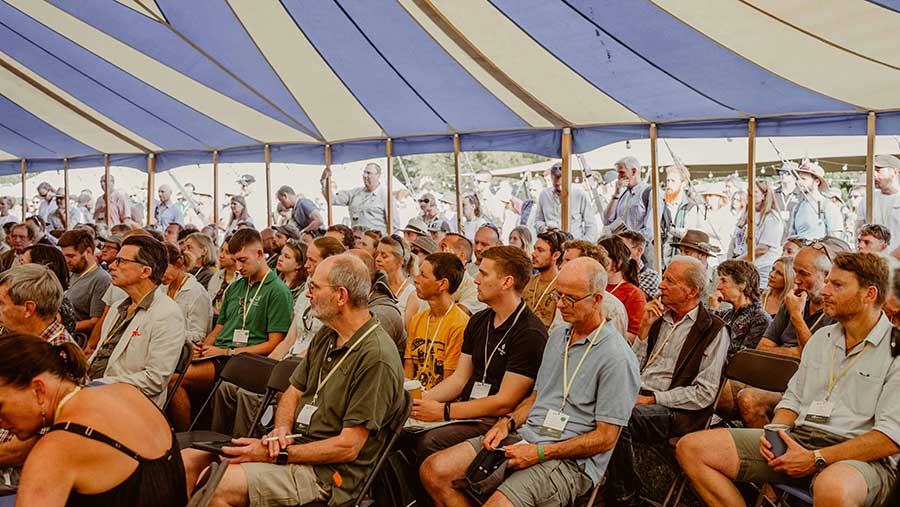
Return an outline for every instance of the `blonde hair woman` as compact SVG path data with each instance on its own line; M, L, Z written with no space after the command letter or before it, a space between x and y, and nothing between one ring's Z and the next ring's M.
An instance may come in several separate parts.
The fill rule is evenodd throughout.
M782 304L787 291L793 290L794 280L794 269L793 271L794 258L789 256L785 256L776 260L770 273L767 284L767 288L763 293L761 298L763 310L771 316L775 315Z
M419 302L412 277L417 270L415 264L416 258L411 252L409 244L402 238L398 236L383 236L376 247L375 262L376 268L385 272L388 277L388 281L391 291L398 301L398 306L404 318L404 323L407 327L412 318L419 310Z
M756 180L753 202L755 212L754 223L754 265L759 269L761 286L767 284L769 275L773 265L781 253L782 240L784 233L784 223L776 207L775 195L773 186L767 180ZM747 214L742 214L738 219L733 239L729 248L729 258L747 258Z

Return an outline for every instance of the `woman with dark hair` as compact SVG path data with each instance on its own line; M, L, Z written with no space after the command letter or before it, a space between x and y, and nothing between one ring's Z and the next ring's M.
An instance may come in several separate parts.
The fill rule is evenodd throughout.
M56 276L65 293L69 286L69 272L65 258L58 248L43 244L37 244L28 247L20 258L20 264L26 264L33 263L47 266ZM78 343L83 345L87 336L78 336L76 330L76 320L74 308L68 298L64 295L59 311L62 323L71 336L75 337Z
M297 240L288 240L282 249L276 264L276 268L279 277L288 287L291 291L293 302L296 303L298 297L305 289L305 284L307 277L307 273L304 266L306 262L305 248Z
M78 346L71 343L52 345L37 337L13 333L0 341L0 419L20 441L40 437L25 462L17 493L17 505L63 506L184 506L187 502L184 468L174 435L162 413L139 389L124 383L82 389L82 383L87 371L86 359Z
M731 338L728 355L729 359L742 349L755 348L771 321L771 317L765 312L760 301L760 275L755 265L745 260L728 260L721 263L716 269L719 279L717 287L717 295L720 301L726 302L732 305L730 309L715 312L729 327Z
M237 195L231 197L229 204L230 209L229 220L224 236L231 236L234 232L238 230L238 226L244 224L253 226L253 222L247 210L247 205L243 196Z
M606 291L612 294L622 302L626 309L628 316L628 338L632 341L638 334L646 302L646 296L639 287L639 268L637 262L631 258L629 249L624 240L617 236L607 236L599 241L599 245L607 251L610 261L610 266L608 270L608 283Z

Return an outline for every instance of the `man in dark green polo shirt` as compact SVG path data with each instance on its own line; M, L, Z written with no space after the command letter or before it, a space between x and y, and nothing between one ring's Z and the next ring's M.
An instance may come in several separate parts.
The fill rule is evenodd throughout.
M264 439L236 438L235 446L222 448L232 461L215 493L213 503L259 506L273 505L302 505L315 501L328 501L333 505L341 505L355 496L384 446L386 439L385 429L404 400L402 367L394 343L367 308L367 296L370 289L369 272L362 261L352 255L339 255L321 261L309 283L310 301L313 313L324 325L312 340L308 355L299 365L291 377L291 385L282 396L276 411L274 430ZM199 474L216 456L193 449L182 450L189 487L193 488ZM290 434L303 434L301 438L286 438Z
M174 395L170 412L176 430L185 430L189 424L191 411L191 398L202 399L208 394L221 370L231 355L246 352L267 355L281 342L290 326L293 309L293 300L289 289L268 266L264 257L262 241L258 232L251 229L243 229L236 232L227 244L241 277L230 285L224 295L216 325L203 341L194 345L194 360L185 374L181 387Z

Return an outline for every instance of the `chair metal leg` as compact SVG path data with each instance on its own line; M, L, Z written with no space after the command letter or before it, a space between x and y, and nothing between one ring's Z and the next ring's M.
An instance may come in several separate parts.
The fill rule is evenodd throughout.
M669 502L672 498L675 491L679 486L679 484L683 479L683 474L678 474L675 479L672 483L668 490L666 495L661 505L663 507L669 507ZM678 496L680 497L680 487ZM677 506L677 499L676 504Z

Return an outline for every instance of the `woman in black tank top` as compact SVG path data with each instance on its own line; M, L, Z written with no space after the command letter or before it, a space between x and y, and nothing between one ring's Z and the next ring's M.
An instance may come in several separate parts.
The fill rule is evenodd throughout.
M17 505L49 507L56 506L138 506L182 507L187 503L184 468L174 435L164 417L155 404L134 387L123 384L86 388L81 386L86 376L87 361L78 346L70 343L54 346L36 336L13 334L0 339L0 424L22 441L46 433L35 445L25 463L17 495ZM144 449L143 453L133 451L130 447ZM90 424L102 426L102 431Z

